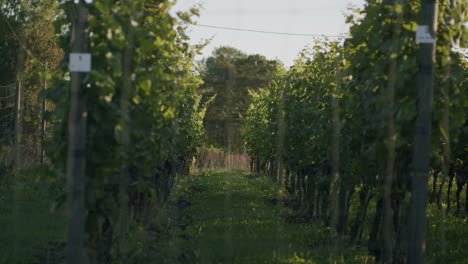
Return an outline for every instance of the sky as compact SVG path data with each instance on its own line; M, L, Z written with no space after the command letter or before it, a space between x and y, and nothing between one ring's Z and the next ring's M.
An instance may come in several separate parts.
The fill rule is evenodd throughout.
M195 19L198 24L210 26L290 33L328 35L339 35L347 32L349 28L345 23L345 14L351 8L361 8L365 1L361 0L178 0L172 12L187 10L194 6L201 5L201 12L200 17ZM214 48L226 45L237 48L248 54L261 54L270 59L279 59L287 66L291 66L301 50L308 45L313 44L314 38L307 36L288 36L226 30L194 26L189 26L189 35L193 44L199 43L211 38L211 44L204 49L202 57L210 56Z

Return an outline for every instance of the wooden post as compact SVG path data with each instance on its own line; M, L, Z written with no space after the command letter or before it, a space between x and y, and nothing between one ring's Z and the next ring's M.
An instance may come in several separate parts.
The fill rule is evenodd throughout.
M340 225L339 219L338 196L341 183L340 166L340 143L339 145L340 137L340 131L341 127L340 122L339 98L338 84L332 87L331 99L332 116L332 120L331 151L331 168L332 176L331 174L330 195L330 217L331 224L337 230L341 229L337 226ZM335 65L338 66L338 63Z
M22 81L23 67L25 56L25 52L23 48L19 46L18 59L18 64L17 83L16 87L15 108L15 140L14 144L15 152L15 156L14 177L17 178L18 176L18 172L21 168L21 136L22 132L21 121L21 105L23 89L22 85Z
M334 84L331 88L330 104L331 106L331 138L330 151L331 179L329 193L330 210L329 212L330 226L335 228L335 229L339 234L343 228L340 220L339 199L339 195L342 182L342 177L340 173L340 149L341 121L340 101L341 85L343 76L343 72L340 68L341 64L344 59L342 50L337 58L334 58L331 71L336 71L334 78Z
M277 115L278 125L278 132L276 154L276 165L277 165L275 173L275 180L280 186L284 187L284 167L283 160L284 146L286 131L286 123L284 115L285 88L283 84L279 82L278 86L281 100L279 102Z
M75 72L70 72L71 86L70 108L68 124L68 142L67 165L67 172L68 194L67 199L68 203L67 236L67 245L65 255L67 264L79 264L86 263L85 259L84 240L85 200L85 174L86 148L86 103L82 86L83 73ZM72 52L77 53L85 51L86 42L88 34L86 27L88 16L88 10L84 3L80 0L80 4L71 4L70 14L72 21Z
M382 204L383 208L382 213L382 238L383 242L382 259L382 263L393 263L394 247L394 230L392 202L392 188L394 175L395 157L396 130L394 125L395 103L395 91L397 79L397 67L398 59L390 56L390 61L387 86L386 90L382 93L385 104L385 112L384 129L386 152L387 152L385 173L383 180L383 187ZM401 36L402 13L394 11L395 15L391 43L390 54L399 54L398 45ZM398 0L394 4L395 6L402 3Z
M430 139L432 127L432 112L433 90L434 70L436 43L421 43L418 58L419 65L418 82L418 110L415 128L414 148L413 157L413 172L411 184L412 190L410 205L408 252L408 263L416 264L420 264L424 263L425 240L427 198L429 161L431 150L430 143ZM438 0L421 0L421 4L420 25L428 26L430 34L435 37L437 25L437 12Z
M129 170L130 131L129 120L129 106L130 94L132 86L132 81L134 42L134 27L131 22L135 17L135 10L133 1L125 1L125 5L130 5L130 15L127 27L128 27L126 34L128 44L125 49L122 61L123 77L123 83L120 101L120 122L122 127L121 150L121 171L119 189L119 200L120 208L119 223L120 227L119 254L123 261L125 257L127 248L129 211L128 200Z
M43 93L42 104L42 108L41 113L42 111L41 122L41 147L40 162L43 163L44 161L44 154L45 134L45 129L46 123L45 119L46 103L46 99L47 79L47 72L48 66L46 61L45 66L45 73L43 83Z
M18 220L19 218L19 201L20 197L19 182L19 172L21 169L21 137L22 133L21 118L21 106L23 89L22 85L22 81L25 57L25 50L19 45L18 57L17 76L16 88L15 107L15 133L14 150L15 154L14 159L14 167L12 183L13 191L13 200L12 217L14 222L13 226L13 230L15 234L19 232ZM13 241L13 257L16 259L19 254L20 242L17 236Z

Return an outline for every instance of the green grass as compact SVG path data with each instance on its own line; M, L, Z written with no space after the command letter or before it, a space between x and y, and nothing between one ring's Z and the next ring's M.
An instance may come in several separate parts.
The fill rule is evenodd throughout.
M428 205L428 224L426 236L427 245L426 246L426 259L428 264L444 263L463 264L468 263L468 218L464 217L447 216L436 208L438 207L434 205Z
M0 194L0 263L13 263L17 264L26 263L56 263L55 259L59 256L63 245L65 230L65 215L63 209L57 210L51 210L52 198L42 192L35 190L29 186L22 184L16 184L15 188L11 187L1 186Z
M364 242L363 246L351 245L342 240L337 239L333 232L320 224L284 220L295 213L281 203L272 203L273 198L281 200L283 195L277 186L266 178L251 178L248 174L237 172L214 172L202 175L186 178L178 184L172 197L173 201L182 201L190 206L169 207L162 211L164 221L156 220L174 228L171 232L163 233L158 240L154 254L149 258L158 263L326 263L373 263L373 258L369 256ZM426 263L468 263L466 252L468 245L468 223L466 218L458 218L451 215L446 217L432 205L428 205L428 222L426 252ZM365 229L370 231L376 203L371 203L365 223Z
M266 178L259 177L255 178L246 173L223 171L182 178L177 184L171 196L171 202L163 208L157 208L157 213L149 226L145 228L135 225L131 226L129 246L132 257L125 263L199 263L203 264L224 263L372 263L365 246L350 245L336 238L333 232L320 224L285 220L296 214L279 202L284 197L278 186ZM63 254L63 244L66 226L64 209L51 210L54 199L49 192L50 188L39 186L29 179L28 184L18 184L15 190L0 184L0 263L62 263L53 259ZM468 247L468 219L451 216L444 216L434 205L429 205L426 256L426 263L468 263L466 251ZM374 205L372 203L366 222L366 230L370 229Z
M182 228L178 228L162 239L160 256L157 263L294 263L367 263L365 248L360 250L332 241L325 227L309 223L288 223L283 216L287 211L281 203L275 204L269 201L282 195L278 188L272 182L265 178L252 178L245 174L237 172L219 172L195 177L181 184L175 198L189 200L191 205L179 212L183 220Z

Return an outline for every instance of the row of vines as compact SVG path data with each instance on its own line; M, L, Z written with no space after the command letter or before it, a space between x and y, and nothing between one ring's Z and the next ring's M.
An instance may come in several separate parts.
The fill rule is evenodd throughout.
M140 234L154 214L154 209L165 204L178 176L188 174L190 165L204 136L203 121L205 107L196 91L202 82L201 78L197 73L194 57L202 47L190 45L185 30L192 17L198 14L198 10L192 9L175 17L169 13L174 1L162 0L126 1L103 0L97 1L62 1L40 0L28 6L24 1L5 1L0 4L7 23L3 29L12 37L6 42L12 49L11 65L7 68L11 81L23 82L24 65L30 65L47 78L50 87L44 92L36 92L38 98L47 98L47 110L45 114L47 125L47 139L44 164L32 169L37 179L55 198L60 208L65 207L67 184L67 141L70 135L67 126L70 108L70 82L68 62L74 28L71 22L79 7L87 10L88 19L84 28L87 40L86 49L92 55L92 72L83 75L80 95L85 105L83 116L86 120L85 151L75 154L85 158L85 185L84 245L86 256L77 255L81 252L67 252L68 263L77 263L86 258L86 263L148 263ZM35 39L28 39L26 28L35 26L47 28L46 45L42 50L32 49ZM42 18L41 25L31 24L34 16ZM15 174L15 181L23 182L27 179ZM18 61L14 55L24 53L24 60ZM82 216L68 214L69 219ZM40 114L32 119L40 120ZM47 62L50 68L43 69ZM26 92L34 88L27 86ZM32 32L42 32L38 28Z
M348 22L352 24L349 38L341 44L333 41L317 42L313 48L304 50L293 67L264 90L255 94L253 104L243 121L248 152L251 156L251 169L258 173L266 173L283 186L291 198L290 204L308 218L333 228L337 236L359 245L366 245L369 253L380 263L408 263L408 218L412 185L412 160L417 102L416 76L420 70L417 60L418 45L414 39L419 13L420 1L384 1L368 0L364 9L349 16ZM466 218L468 214L468 115L468 59L466 54L455 52L453 48L467 43L468 31L463 25L468 19L468 2L441 0L439 4L433 111L433 132L431 136L430 189L427 199L444 213ZM451 196L454 181L457 187L455 197ZM445 262L449 259L436 259L435 263ZM465 191L465 202L462 197L463 187ZM442 246L443 241L433 242Z

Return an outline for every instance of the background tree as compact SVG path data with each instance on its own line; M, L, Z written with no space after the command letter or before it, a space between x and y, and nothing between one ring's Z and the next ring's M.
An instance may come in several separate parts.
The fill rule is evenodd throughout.
M42 146L41 141L41 122L43 113L41 105L41 100L45 94L40 95L44 87L44 79L57 72L56 68L63 55L59 47L56 29L60 24L59 20L62 16L56 1L46 0L35 1L3 0L0 4L0 85L10 84L15 82L21 91L19 106L20 125L21 131L18 131L20 147L18 153L21 160L25 161L23 165L27 167L40 159ZM14 117L8 113L13 105L3 101L0 106L0 117L1 121L0 132L0 147L4 146L1 156L6 155L4 160L0 156L0 167L11 161L13 156L6 145L11 145L8 139L12 136L14 128ZM2 98L6 96L5 92L0 91Z
M204 121L204 125L207 132L209 143L227 150L238 152L243 150L244 146L240 121L240 117L245 114L252 102L252 97L249 91L258 91L258 89L266 87L273 80L280 70L281 64L275 60L268 60L263 56L258 54L248 55L234 48L225 46L218 48L214 51L212 56L206 59L202 73L204 83L199 91L203 96L203 100L206 101L215 96L208 108Z

